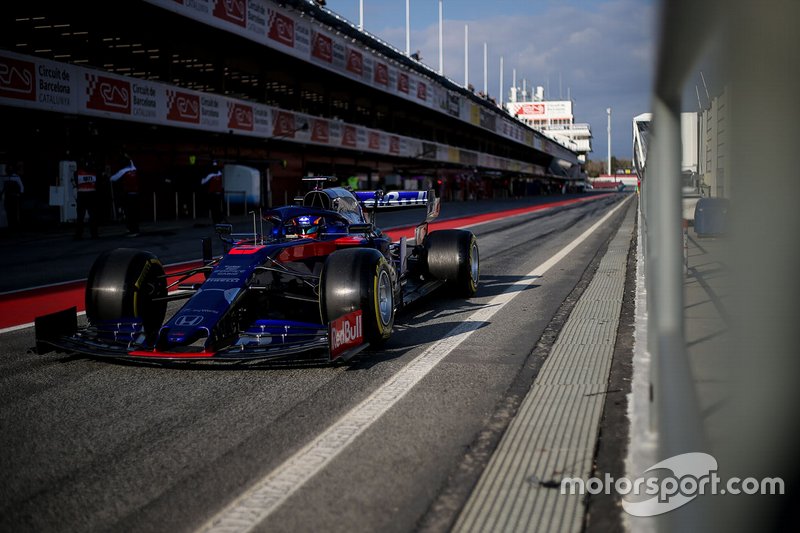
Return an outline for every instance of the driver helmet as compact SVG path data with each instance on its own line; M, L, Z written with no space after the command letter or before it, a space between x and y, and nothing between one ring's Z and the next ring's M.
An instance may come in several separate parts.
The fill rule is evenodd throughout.
M320 216L308 215L302 215L291 220L289 224L288 232L298 235L309 236L315 236L319 234L324 224L324 218Z

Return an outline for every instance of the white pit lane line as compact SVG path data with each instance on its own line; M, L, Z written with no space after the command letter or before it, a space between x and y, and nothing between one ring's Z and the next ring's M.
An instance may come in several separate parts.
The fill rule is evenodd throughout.
M521 293L523 288L533 283L582 243L615 213L629 202L633 196L629 196L578 237L554 255L479 309L391 377L388 381L295 454L252 486L197 531L205 533L220 533L249 532L262 522L308 481L323 469L406 394L448 355L474 332L486 323L499 311Z

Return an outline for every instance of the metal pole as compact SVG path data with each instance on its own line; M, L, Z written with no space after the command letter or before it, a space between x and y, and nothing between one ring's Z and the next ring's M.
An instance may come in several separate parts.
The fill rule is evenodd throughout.
M410 56L411 53L410 48L410 9L409 5L411 0L406 0L406 56Z
M439 24L439 31L438 35L439 47L439 74L442 75L444 74L443 60L443 0L439 0L438 6Z
M500 58L500 64L499 87L499 100L498 98L499 105L502 109L503 101L503 94L504 92L503 87L503 82L504 58L502 55Z
M484 42L484 84L483 91L485 96L488 96L488 47L486 42Z
M469 38L469 26L465 24L465 28L464 59L464 87L467 88L469 87L469 52L468 48Z
M361 30L365 29L364 28L363 20L364 18L364 5L363 0L359 0L359 23L358 28Z
M608 144L608 155L607 172L610 177L611 173L611 115L611 110L610 106L607 110L607 118L608 122L607 126Z
M179 204L179 195L177 191L175 193L175 220L179 220L180 211Z

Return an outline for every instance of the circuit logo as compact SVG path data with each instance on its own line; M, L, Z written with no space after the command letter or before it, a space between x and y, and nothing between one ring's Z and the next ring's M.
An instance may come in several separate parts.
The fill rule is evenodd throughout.
M331 38L321 33L315 32L313 36L312 55L317 58L331 64L333 60L333 44Z
M270 10L268 20L268 30L267 34L269 38L290 47L294 47L294 20L273 10Z
M215 5L213 11L214 16L221 19L238 25L242 27L246 27L246 13L245 0L215 0Z
M419 82L417 86L417 98L421 100L427 100L427 87L425 83L421 82Z
M229 103L228 119L229 117L228 127L241 130L252 131L254 127L254 118L253 109L251 106L238 103Z
M87 86L87 98L86 107L89 109L127 114L131 114L131 90L130 83L126 81L118 79L88 73L86 74Z
M346 125L343 132L342 139L342 146L353 147L353 148L357 146L357 132L355 126Z
M374 81L379 84L386 86L388 86L389 80L388 68L386 64L380 63L376 63L375 68Z
M360 76L363 75L363 57L360 51L349 49L347 51L347 56L346 69L351 72Z
M167 119L170 120L198 124L200 121L200 96L178 91L167 90Z
M400 154L400 141L399 137L395 136L389 136L389 149L390 153L395 154Z
M370 130L368 138L368 146L370 150L380 150L380 133L371 131Z
M295 116L291 113L281 111L277 111L275 114L273 124L273 135L288 138L294 138L296 129L295 126Z
M329 129L329 125L327 121L318 119L312 120L312 125L311 140L315 142L328 143L330 138Z
M399 73L397 80L397 91L407 94L409 93L409 78L407 74L403 73Z
M0 97L6 97L33 101L36 97L35 84L35 67L33 63L0 56Z

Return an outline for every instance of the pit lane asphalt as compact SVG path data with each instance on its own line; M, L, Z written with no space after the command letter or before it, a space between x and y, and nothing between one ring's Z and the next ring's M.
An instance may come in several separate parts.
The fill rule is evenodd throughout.
M364 355L349 366L313 368L281 367L246 369L153 368L26 353L33 342L31 329L5 333L0 350L0 466L0 531L193 531L248 487L304 445L478 307L570 242L625 196L619 195L473 227L481 248L481 286L477 297L467 302L437 295L398 316L395 334L382 351ZM271 516L259 529L273 531L413 531L501 400L556 310L618 226L625 208L544 277L526 289L432 371L413 390Z

